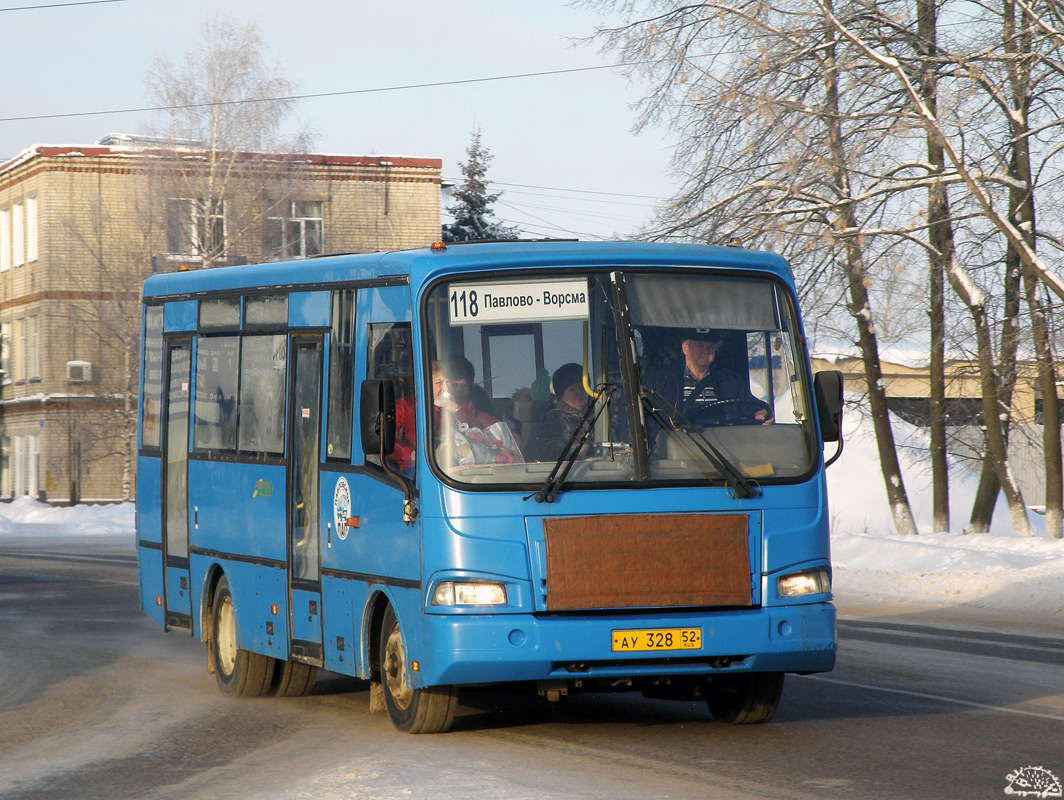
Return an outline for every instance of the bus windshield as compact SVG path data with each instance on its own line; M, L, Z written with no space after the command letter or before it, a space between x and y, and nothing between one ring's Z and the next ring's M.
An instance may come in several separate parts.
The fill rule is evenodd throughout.
M611 272L553 272L510 278L461 277L436 285L427 295L426 349L431 355L433 461L442 474L460 484L538 486L549 480L563 482L565 490L610 484L749 485L806 477L815 462L808 375L795 340L795 311L787 291L773 280L689 271L616 270Z

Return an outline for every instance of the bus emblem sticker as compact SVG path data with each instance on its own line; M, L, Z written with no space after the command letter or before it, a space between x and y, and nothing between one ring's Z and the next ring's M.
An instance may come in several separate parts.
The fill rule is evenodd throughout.
M351 514L351 497L349 487L345 477L340 477L337 482L334 493L334 522L339 540L345 540L348 532L348 526L347 521Z

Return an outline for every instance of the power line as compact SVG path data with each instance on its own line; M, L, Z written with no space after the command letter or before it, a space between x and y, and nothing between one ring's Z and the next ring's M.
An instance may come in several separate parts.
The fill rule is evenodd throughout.
M523 203L511 202L507 203L510 208L524 211L529 214L531 209L565 215L570 219L579 217L589 221L612 221L616 223L638 223L643 222L645 218L630 216L623 216L611 213L600 213L556 206L534 205Z
M34 10L64 7L90 5L120 2L125 2L128 0L78 0L78 1L25 6L0 8L0 12Z
M524 188L537 189L551 191L560 191L577 193L582 194L593 194L609 196L636 198L660 201L670 199L664 197L634 194L588 190L574 189L510 183L506 183L497 181L491 181L491 185L508 186L518 188Z
M595 195L607 197L632 198L638 200L648 200L658 202L666 201L670 198L629 193L577 189L562 187L538 186L490 180L488 184L495 186L536 189L548 192L560 192L584 195ZM507 192L511 195L516 194L530 196L552 197L557 199L587 202L595 202L613 205L642 206L646 207L646 203L625 202L590 198L560 196L556 194L545 195L532 192ZM444 176L443 180L452 182L456 185L462 184L465 180Z
M499 200L498 204L531 218L551 229L561 231L567 234L583 238L598 239L603 239L601 235L588 232L582 232L571 229L534 214L528 211ZM526 226L515 220L503 220L515 222L523 228Z
M556 193L575 190L556 189L555 193L543 192L509 191L504 194L510 197L518 196L525 197L540 197L574 203L592 203L633 208L651 208L655 204L644 201L625 201L601 199L597 197L577 197ZM629 195L636 198L640 197L635 195ZM596 191L591 194L598 194Z
M267 102L283 102L334 97L461 85L549 76L621 68L632 65L622 63L615 64L573 68L496 76L370 88L274 97L163 106L152 106L118 109L20 116L0 118L0 122L13 122L124 114L164 111L171 111ZM85 0L99 2L116 2L120 0Z

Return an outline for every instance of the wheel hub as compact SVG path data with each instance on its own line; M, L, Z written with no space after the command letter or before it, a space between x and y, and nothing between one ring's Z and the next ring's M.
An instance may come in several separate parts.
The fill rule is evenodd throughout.
M405 657L400 630L397 625L392 628L386 643L382 667L386 689L396 706L403 710L409 707L413 694L413 690L408 684L406 676Z
M217 665L227 676L232 674L235 667L237 653L235 616L231 599L227 596L220 605L216 626L214 645L216 649Z

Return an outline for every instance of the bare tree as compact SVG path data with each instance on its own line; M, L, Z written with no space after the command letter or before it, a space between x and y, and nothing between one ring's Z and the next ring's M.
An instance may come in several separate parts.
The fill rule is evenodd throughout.
M281 213L295 191L291 184L299 184L298 156L309 146L310 134L305 131L293 136L281 136L281 125L293 109L295 85L265 62L265 47L255 23L240 24L227 16L205 19L200 46L177 65L160 55L146 78L150 98L165 117L151 129L166 147L152 172L153 190L166 204L167 252L194 255L204 267L227 263L226 257L233 244L262 230L265 216ZM249 201L258 190L258 203Z
M849 46L819 12L810 13L806 3L776 2L704 3L679 7L663 2L646 2L647 13L598 34L606 46L619 49L654 84L643 105L644 120L667 118L682 135L674 166L687 178L682 191L647 236L660 239L679 238L725 243L734 239L779 248L796 264L805 294L831 300L830 315L844 302L864 367L866 388L894 529L905 534L916 533L889 417L876 328L884 316L875 312L877 274L890 257L890 248L878 244L894 181L887 170L897 160L887 150L890 129L905 121L878 111L891 104L882 87L856 73Z
M633 73L651 81L640 120L667 120L680 135L674 167L686 179L681 192L646 236L724 242L736 238L781 249L795 264L805 301L821 303L820 319L833 319L845 286L845 304L857 334L888 494L898 531L916 530L905 521L907 509L887 414L876 332L891 326L889 264L925 251L929 266L925 294L930 321L932 465L936 530L949 528L945 348L946 330L966 327L951 319L944 285L949 284L970 319L982 394L985 465L980 497L973 509L973 527L988 524L995 496L1004 489L1016 533L1030 533L1023 497L1008 467L1008 435L1021 339L1021 307L1025 298L1043 398L1049 532L1059 532L1059 426L1049 324L1041 286L1064 298L1064 284L1039 255L1035 244L1047 235L1035 226L1034 188L1061 174L1053 160L1061 151L1038 138L1061 123L1051 98L1063 88L1059 5L1019 0L977 5L982 17L943 45L938 38L938 16L948 4L927 0L884 2L818 0L814 8L796 1L678 4L665 1L587 3L625 12L625 24L598 31L598 42L622 52ZM1031 122L1033 108L1042 110L1038 124ZM1001 291L982 290L980 281Z
M163 108L165 119L153 136L133 137L111 143L124 150L139 179L114 185L100 178L92 185L85 183L75 202L77 213L61 220L69 268L64 272L53 314L63 322L50 328L70 332L64 350L95 364L93 382L72 387L68 401L71 501L78 502L83 460L122 457L122 498L133 497L140 328L140 285L159 265L154 255L167 252L205 267L230 263L233 252L262 253L264 223L270 214L283 215L283 206L298 194L306 173L300 156L308 139L306 134L283 138L279 128L292 106L293 85L265 64L263 43L254 25L241 25L224 18L205 21L201 45L177 67L161 56L146 79L153 102Z
M1046 100L1061 89L1060 49L1064 40L1034 5L1005 0L998 9L987 3L981 7L989 14L997 16L1001 38L1000 52L951 54L956 74L989 97L1007 126L1003 175L988 176L973 163L965 148L967 140L962 130L945 125L937 112L915 88L903 60L888 49L871 42L832 14L833 25L880 68L898 81L932 140L941 148L982 212L1006 241L1007 287L1016 286L1021 275L1027 302L1044 410L1050 411L1043 424L1047 491L1047 530L1050 536L1061 537L1061 446L1056 385L1048 325L1037 289L1038 281L1064 299L1064 281L1038 256L1035 220L1035 174L1032 164L1032 143L1035 133L1031 125L1031 110L1036 102L1049 109L1040 130L1059 129L1064 120ZM1002 410L984 401L984 421L987 425L988 465L992 462L997 479L1008 498L1015 531L1021 534L1030 532L1019 491L1008 469L1004 430L998 430ZM1008 186L1007 211L1003 211L992 187L996 181ZM1003 340L1003 351L1016 350L1014 342ZM1042 7L1051 15L1058 12L1054 3ZM1042 76L1036 75L1035 66L1042 65ZM1036 35L1044 52L1034 46ZM1005 381L1014 382L1014 375L1005 375ZM820 0L821 7L827 9L826 0ZM984 381L984 392L991 388Z

